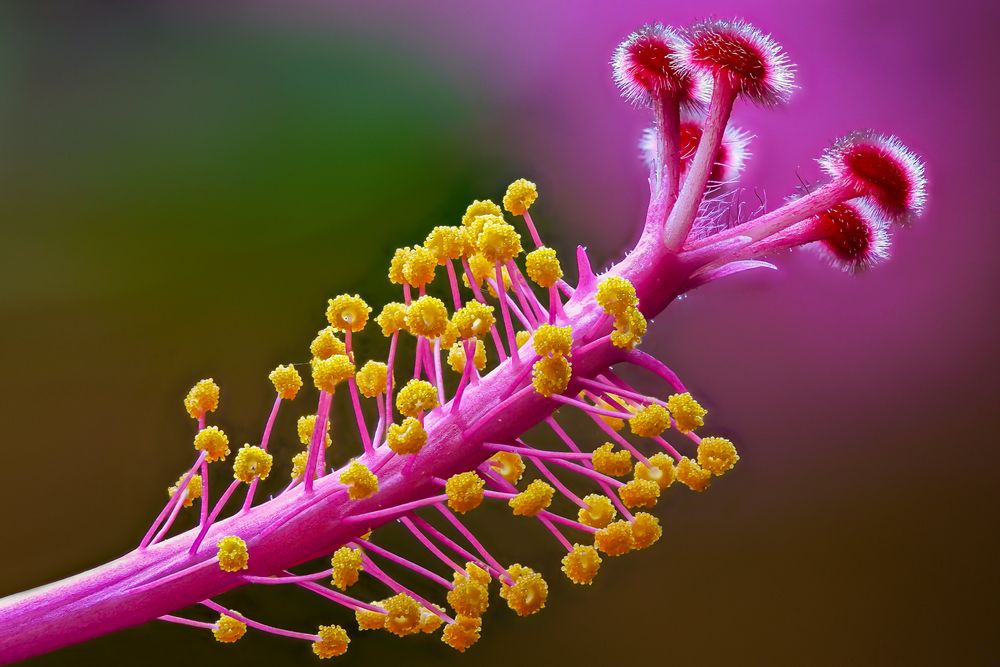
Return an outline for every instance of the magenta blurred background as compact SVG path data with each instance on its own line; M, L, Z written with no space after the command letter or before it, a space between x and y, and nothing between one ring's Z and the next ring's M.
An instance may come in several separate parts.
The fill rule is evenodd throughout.
M745 18L779 39L798 68L797 91L787 107L774 112L739 106L734 122L756 136L743 182L746 200L778 204L799 182L819 179L815 158L837 135L867 127L896 134L928 161L929 205L925 217L895 235L892 261L863 276L844 276L805 252L777 258L781 272L737 277L691 294L656 321L646 347L675 367L711 410L714 427L737 440L743 457L737 472L703 496L680 495L664 509L665 540L630 563L611 562L592 591L556 589L543 615L517 623L497 609L481 644L461 659L430 642L411 647L390 637L359 637L344 665L404 657L410 664L603 664L614 659L653 659L680 664L995 664L998 655L997 478L995 419L1000 391L997 172L997 5L984 2L548 2L297 2L161 3L142 10L78 8L52 18L36 7L13 26L46 26L50 19L84 32L107 20L126 34L132 25L194 25L209 32L218 26L359 43L374 53L389 52L464 101L455 126L432 128L451 137L396 162L391 152L372 156L393 163L392 178L378 185L385 198L422 176L420 156L452 167L440 199L371 214L368 238L377 238L379 217L414 217L405 233L439 223L436 214L458 216L457 194L496 197L515 176L532 178L542 190L536 219L562 251L584 243L598 261L612 261L631 245L644 209L647 183L635 143L649 119L619 98L609 77L609 54L629 31L650 20L681 26L704 16ZM1 414L15 471L29 465L64 465L72 448L107 436L109 448L125 448L125 429L104 434L101 409L119 380L148 380L130 408L175 423L159 440L188 438L175 402L188 381L203 371L254 378L272 363L271 354L307 339L323 295L366 287L360 276L380 277L389 249L374 242L370 261L345 258L347 268L308 283L310 301L287 317L292 333L278 341L270 315L224 312L220 330L202 344L182 340L197 320L188 302L171 299L158 315L140 305L131 321L115 306L91 310L85 297L74 321L101 333L67 353L79 355L71 375L51 352L58 339L43 332L60 324L46 297L14 287L26 274L4 274L4 364L33 360L26 393L6 389ZM155 450L141 460L141 495L90 497L91 485L108 462L68 462L85 470L36 500L34 484L16 481L0 493L11 526L0 550L1 595L94 565L128 548L160 501L160 487L183 459ZM200 660L274 665L288 645L262 638L236 647L215 647L176 628L150 626L45 658L37 664L130 664L122 652L151 650L150 664L177 664L179 649ZM94 375L120 347L140 351L159 326L157 316L170 321L178 350L159 364ZM72 383L71 434L55 444L46 428L52 380ZM44 85L32 64L13 59L12 91L25 93ZM2 256L14 265L26 221L5 217ZM386 123L407 122L409 99L374 79L391 109ZM0 159L0 174L22 173L30 156L15 149ZM8 143L29 147L32 128L12 122L5 127ZM248 259L217 297L241 292L238 276L256 270ZM110 270L109 280L129 282L142 267L128 265ZM73 40L45 48L71 64ZM268 229L269 239L299 232L291 222ZM324 241L328 230L307 227L303 242ZM74 250L69 248L63 281L74 283ZM240 327L248 339L229 347L229 327ZM551 557L554 552L526 542L518 550ZM632 638L613 651L604 637ZM368 111L359 104L351 118L362 124ZM24 109L0 117L24 122ZM288 661L311 659L296 647ZM350 151L329 160L351 163ZM264 399L237 388L260 406Z

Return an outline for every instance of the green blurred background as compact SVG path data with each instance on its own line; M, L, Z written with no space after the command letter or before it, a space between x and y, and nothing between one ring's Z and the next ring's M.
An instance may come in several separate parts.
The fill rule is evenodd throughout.
M435 29L411 32L409 18L382 19L358 4L314 25L308 13L249 18L221 7L79 3L5 5L0 16L0 353L6 378L0 394L5 460L0 595L29 588L112 559L133 546L165 499L165 490L190 460L192 427L179 402L195 379L212 376L224 387L218 423L240 443L258 438L271 398L266 372L280 362L304 360L309 337L322 325L326 297L358 290L373 304L396 297L383 277L392 248L420 241L434 224L454 224L471 198L500 195L512 177L535 177L543 188L537 214L549 242L565 253L582 241L604 262L627 246L626 221L641 212L644 182L630 145L576 159L603 131L552 139L579 117L547 102L565 80L520 80L533 67L528 54L510 80L482 70L482 53L440 46ZM997 658L996 494L992 461L996 357L975 357L996 336L995 310L952 311L919 268L929 236L917 234L911 255L872 279L832 277L812 260L792 264L793 287L751 276L690 299L661 320L648 346L674 363L713 410L714 428L745 443L741 468L702 497L674 490L660 507L667 534L657 548L607 563L591 590L571 586L558 571L559 550L538 528L489 509L472 520L502 559L540 566L552 586L549 605L539 616L518 620L495 598L480 645L461 657L433 638L353 632L352 648L339 664L590 664L643 660L693 664L988 664ZM204 633L159 622L38 659L37 665L310 664L309 646L252 633L235 646L218 646ZM926 299L927 311L904 311L894 325L913 330L969 314L965 356L952 360L924 339L893 355L893 346L829 333L848 317L860 327L888 326L885 304L867 295L883 287ZM298 629L351 620L343 612L296 589L236 591L222 601L262 621ZM295 417L307 410L305 403L283 413L274 445L279 480L288 474ZM633 138L640 123L606 88L586 89L600 111L612 107ZM624 32L592 26L595 77L606 77L606 51ZM627 173L632 189L611 194L600 179L571 181L588 167ZM490 50L517 51L516 34L484 35ZM981 453L951 461L947 453L961 443ZM467 40L477 21L464 14L455 20ZM624 201L627 205L610 224L600 213ZM822 300L803 297L809 285L822 285ZM405 537L389 528L385 543L403 545Z

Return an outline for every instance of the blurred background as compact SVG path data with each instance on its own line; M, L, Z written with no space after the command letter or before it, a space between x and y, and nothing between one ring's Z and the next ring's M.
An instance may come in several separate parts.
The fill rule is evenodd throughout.
M659 506L666 536L656 548L606 563L591 590L571 586L558 571L559 551L537 528L487 510L473 522L502 558L541 568L552 587L543 613L519 620L494 598L482 641L463 657L431 638L356 632L343 664L581 664L654 660L679 664L996 664L998 610L997 530L998 248L995 4L968 0L941 4L888 0L804 2L386 2L8 2L0 5L0 304L0 405L5 475L1 489L0 596L91 568L132 548L166 499L165 489L189 462L192 428L180 400L194 380L213 376L224 389L217 421L238 444L258 438L273 394L265 374L278 363L306 358L305 346L322 324L326 297L349 290L377 304L396 296L383 277L393 247L420 241L434 224L455 224L472 198L501 197L508 181L524 175L540 184L536 220L561 252L584 243L599 262L612 262L634 241L647 189L635 144L648 118L618 98L606 63L618 41L645 21L686 24L705 15L743 17L775 35L798 65L798 92L785 110L738 109L734 121L755 135L744 198L778 203L802 180L818 179L814 158L834 137L860 126L892 131L928 159L929 213L911 229L896 233L893 261L864 276L842 276L805 252L779 258L781 272L737 277L690 295L657 320L645 346L674 366L711 411L709 429L735 439L743 457L736 471L700 496L673 489ZM157 622L37 659L36 665L312 664L308 645L252 633L234 646L218 646L207 633ZM339 609L297 590L243 590L222 601L259 620L298 629L353 621ZM283 413L273 445L279 479L287 477L301 404Z

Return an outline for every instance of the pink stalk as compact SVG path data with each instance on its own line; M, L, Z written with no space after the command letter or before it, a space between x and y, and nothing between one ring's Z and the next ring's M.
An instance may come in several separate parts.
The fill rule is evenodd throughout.
M460 294L457 278L453 262L453 260L448 259L445 264L449 281L450 290L453 300L454 309L457 311L462 307L462 300Z
M676 460L674 461L678 461L682 458L681 455L676 448L671 445L670 443L660 436L656 436L652 439L656 442Z
M363 523L374 521L382 522L388 518L394 518L418 508L446 501L448 495L436 495L387 508L358 515L351 517L351 521Z
M433 572L407 559L377 545L367 540L360 539L351 544L381 556L401 566L411 570L450 590L455 586L452 583Z
M640 350L634 349L626 352L626 361L652 372L660 377L673 387L677 393L685 393L687 390L676 374L662 362L654 357Z
M491 278L487 278L486 283L496 291L498 295L498 300L501 304L501 311L505 308L509 310L525 329L530 331L536 328L532 322L521 310L514 302L510 295L510 291L514 290L513 284L510 290L497 290L495 279ZM516 341L515 348L511 348L516 350Z
M455 620L445 613L438 607L410 589L402 585L382 570L368 557L364 555L362 556L363 570L362 570L381 582L396 593L406 594L415 600L420 604L428 611L440 617L446 622L450 623Z
M598 483L604 494L610 498L620 513L627 518L631 517L629 512L613 489L613 485L602 479ZM553 417L549 417L544 421L570 449L575 452L580 452L580 449ZM587 461L584 466L588 470L592 470L593 466L591 462Z
M261 439L260 447L266 451L268 447L270 437L280 406L282 398L279 393L276 397L267 421L264 432ZM246 511L251 508L256 489L259 483L259 478L255 477L249 486L241 511Z
M150 542L155 534L160 524L164 519L172 510L175 505L182 504L182 496L187 490L188 484L199 468L201 464L207 456L207 452L201 450L195 462L178 484L175 491L148 530L146 534L140 543L139 549L144 549Z
M484 568L494 576L504 575L510 578L506 573L505 569L496 567L488 561L480 557L475 555L450 538L425 520L413 515L412 519L424 532L433 537L446 547L463 558Z
M249 583L268 585L283 584L293 584L308 581L314 581L331 576L334 568L329 568L319 572L302 575L293 575L262 577L256 576L245 576L244 580Z
M487 303L474 276L468 263L467 258L463 257L462 262L465 274L475 298L481 303ZM495 324L491 328L491 335L501 363L507 360L507 356L501 338Z
M446 401L444 387L441 359L440 338L436 338L434 344L433 352L434 362L435 384L437 391L439 405L444 405Z
M194 554L197 550L207 533L209 528L214 522L225 505L241 483L239 480L234 480L216 503L206 522L201 527L198 535L189 549L189 553Z
M518 351L515 336L510 317L506 290L502 289L503 285L501 266L498 262L495 267L495 275L497 283L496 290L501 309L501 313L505 329L510 352L515 366L518 364Z
M348 384L355 418L364 449L365 453L373 453L372 440L367 427L361 407L359 394L356 381L353 377L348 379Z
M360 609L377 613L385 613L385 609L378 606L361 601L347 595L312 582L304 582L306 581L295 584L302 588L308 590L345 607L352 610Z
M483 447L496 451L506 451L536 458L549 459L561 458L562 459L590 459L592 455L587 452L563 452L537 449L527 445L523 446L514 446L495 443L484 443Z
M543 244L531 217L529 212L526 209L522 215L532 240L536 247L541 247Z
M550 519L542 515L547 513L543 512L534 517L559 541L562 546L568 550L572 550L572 546L561 532L553 523ZM517 489L505 479L495 474L485 464L479 468L494 484L503 488L508 488L516 491ZM484 496L492 498L507 499L511 498L516 494L485 491Z
M561 482L538 457L528 456L535 467L537 467L544 477L549 480L558 491L565 497L581 508L586 508L587 504Z
M552 400L575 407L589 414L594 415L604 416L621 419L630 419L633 415L629 413L605 409L564 395L555 394L551 396Z
M543 322L547 318L548 313L538 299L527 280L522 273L515 262L512 260L507 263L508 272L519 287L525 299L530 305L530 309L533 314L536 321Z
M471 376L474 368L474 352L476 345L475 341L471 341L471 351L470 348L470 341L464 340L462 342L465 358L465 363L459 384L453 397L451 411L453 413L459 410L463 394Z
M174 505L167 520L162 525L149 545L154 545L163 539L173 525L180 512L183 508L183 502L187 496L187 489L185 489L183 498Z
M286 630L254 621L237 612L233 611L215 603L210 600L203 600L201 604L221 614L224 614L244 623L249 627L268 633L295 639L300 639L312 642L319 639L318 635L297 632Z
M164 615L157 618L159 620L196 628L212 630L215 626L214 623L198 621L179 617L171 615Z
M656 404L665 406L666 402L660 399L648 396L639 392L606 382L592 380L584 378L578 381L580 384L600 392L604 396L606 400L615 396L632 399L643 404ZM614 401L620 405L620 401ZM630 413L626 419L632 416Z
M408 517L400 517L399 522L407 528L421 544L437 558L450 567L453 571L465 574L464 569L456 563L443 552L428 538L420 530Z
M387 374L385 398L385 420L386 424L391 423L393 418L393 397L394 363L398 340L399 332L397 331L392 334L387 361Z
M312 491L316 475L317 462L320 458L321 450L325 448L326 423L333 395L321 390L318 402L317 415L309 448L309 452L304 472L304 486L307 493Z

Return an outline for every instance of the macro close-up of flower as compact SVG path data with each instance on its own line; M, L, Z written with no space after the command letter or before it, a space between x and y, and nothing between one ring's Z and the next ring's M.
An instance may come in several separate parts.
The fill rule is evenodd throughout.
M990 429L998 392L997 230L991 198L996 138L992 128L995 9L898 3L598 3L293 3L10 4L0 30L0 195L7 203L0 266L7 479L0 584L0 664L477 664L989 664L996 659L995 457L966 454Z

